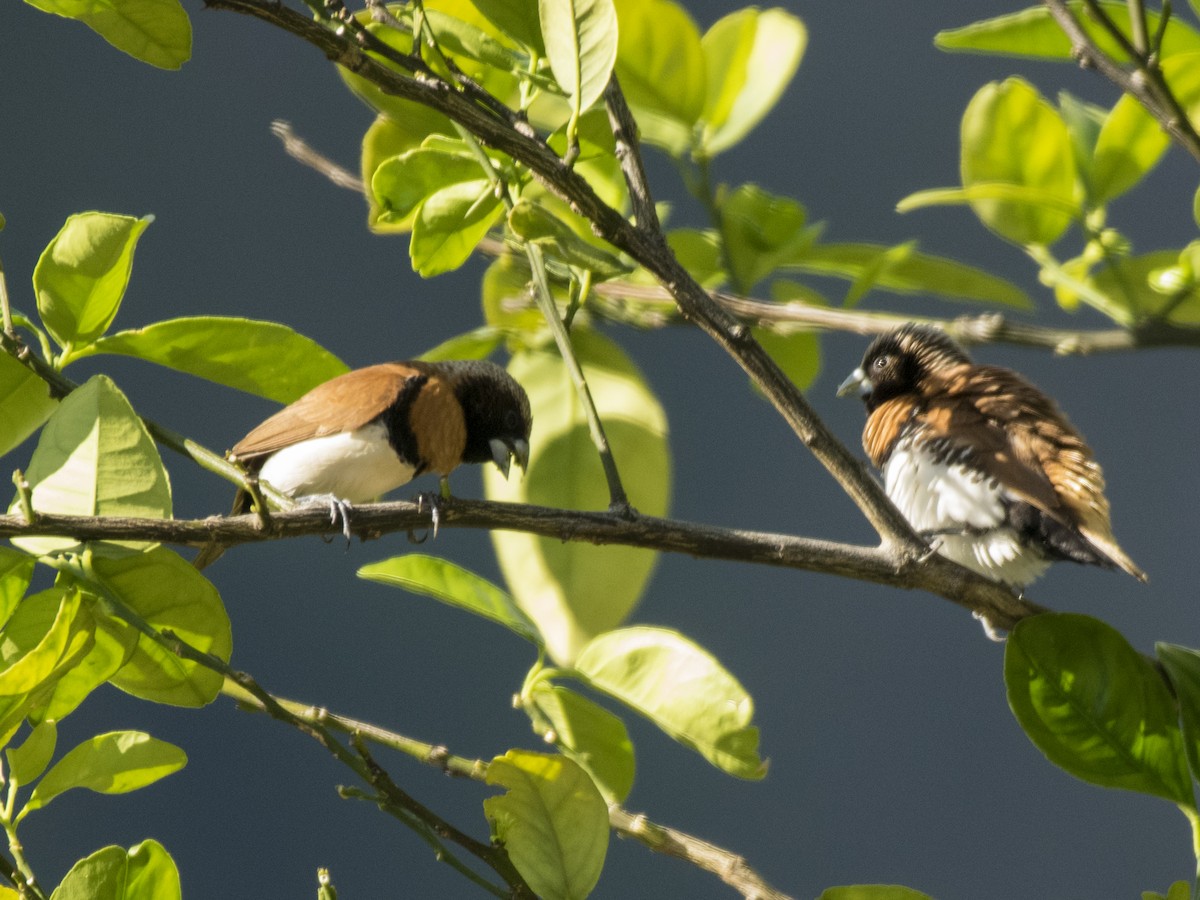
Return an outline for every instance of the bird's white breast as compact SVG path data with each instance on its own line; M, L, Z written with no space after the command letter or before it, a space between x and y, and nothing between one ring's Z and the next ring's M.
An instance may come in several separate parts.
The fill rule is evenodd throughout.
M1050 564L1041 554L1021 541L1016 532L1006 524L1006 494L1002 486L973 468L949 459L940 460L920 443L905 439L899 442L883 467L885 491L916 531L926 535L939 554L989 578L1016 586L1024 586L1042 574Z
M386 427L378 422L353 431L309 439L277 451L266 460L259 477L290 496L327 495L353 503L368 502L412 480L415 473L414 467L402 462L389 444Z

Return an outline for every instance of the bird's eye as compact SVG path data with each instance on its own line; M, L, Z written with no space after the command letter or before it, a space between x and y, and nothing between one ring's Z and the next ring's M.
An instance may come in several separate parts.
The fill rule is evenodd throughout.
M873 367L877 370L881 371L889 365L890 359L888 356L884 355L876 358L873 362Z
M509 430L516 430L520 424L518 414L514 411L510 410L505 413L504 420L505 428Z

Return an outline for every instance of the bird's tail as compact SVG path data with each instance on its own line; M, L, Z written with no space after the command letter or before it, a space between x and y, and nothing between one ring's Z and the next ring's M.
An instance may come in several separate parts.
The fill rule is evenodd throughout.
M1119 568L1143 583L1148 583L1148 576L1119 546L1114 538L1109 534L1101 534L1089 529L1080 529L1083 534L1092 546L1111 562L1114 566Z

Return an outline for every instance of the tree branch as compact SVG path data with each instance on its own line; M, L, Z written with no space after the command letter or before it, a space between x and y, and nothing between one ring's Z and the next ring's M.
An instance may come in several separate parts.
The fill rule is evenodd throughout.
M1096 69L1124 92L1135 98L1172 138L1172 139L1200 162L1200 137L1183 108L1165 81L1155 58L1139 52L1093 0L1085 0L1089 13L1106 30L1133 61L1132 71L1126 69L1102 51L1074 16L1065 0L1042 0L1071 42L1074 54L1082 66Z
M640 515L632 520L613 512L585 512L449 497L439 502L439 527L521 531L558 540L623 545L697 557L771 565L845 577L902 588L923 590L943 597L987 619L994 627L1009 630L1018 620L1043 610L996 584L924 549L921 557L911 557L885 543L873 548L779 534L741 530ZM225 547L287 537L340 534L340 526L331 525L326 507L312 506L273 513L267 529L256 514L188 520L139 518L81 517L41 514L33 525L16 515L0 516L0 537L29 536L67 536L89 541L100 540L142 541L197 546L213 542ZM429 505L402 501L354 506L351 529L363 539L431 527Z
M643 815L631 813L616 803L609 806L609 824L618 834L635 839L653 851L681 859L715 875L746 898L757 900L792 900L788 896L769 886L742 856L676 829L652 822ZM488 765L485 761L453 755L445 746L425 743L371 724L292 701L271 697L272 701L295 718L337 730L401 752L424 764L438 768L447 774L479 781L486 781ZM225 693L250 710L266 711L261 698L247 694L242 688L227 682Z

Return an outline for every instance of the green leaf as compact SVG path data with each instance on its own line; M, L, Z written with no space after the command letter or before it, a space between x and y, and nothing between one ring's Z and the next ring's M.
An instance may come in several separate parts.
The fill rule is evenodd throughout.
M84 788L102 794L122 794L144 787L184 767L188 758L181 748L138 731L117 731L96 736L80 744L66 754L48 771L35 788L18 818L22 818L30 812L43 807L65 791L76 788Z
M86 651L95 624L90 614L81 609L82 601L78 592L55 587L24 598L0 634L0 696L16 696L28 694L51 683L56 672L63 660L73 660Z
M530 692L531 716L544 718L551 732L540 736L550 741L588 773L607 802L623 803L632 789L635 772L634 750L624 723L617 716L569 688L538 681Z
M665 629L639 626L608 632L593 639L580 652L573 667L588 683L642 713L678 742L693 749L723 771L738 777L757 780L765 776L767 767L758 754L758 729L750 724L753 714L753 701L738 681L708 652L676 632Z
M502 216L504 209L489 180L482 178L475 181L464 182L439 190L422 203L415 219L410 244L410 255L414 271L427 278L456 269L466 261L487 232Z
M1182 325L1200 325L1200 298L1194 286L1181 301L1175 297L1174 279L1162 277L1168 272L1183 276L1179 265L1181 256L1173 251L1159 251L1151 253L1120 258L1112 261L1092 278L1093 286L1119 308L1129 310L1137 317L1157 318L1165 313L1168 321Z
M5 750L11 779L19 785L28 785L38 778L45 770L53 755L57 739L57 727L54 721L44 721L34 727L21 746Z
M177 70L190 59L192 38L190 21L179 0L25 0L30 4L46 12L81 21L117 49L137 59L162 69Z
M76 709L91 692L109 680L131 657L138 643L138 633L120 622L93 611L88 617L91 643L84 654L60 662L56 669L52 688L39 694L36 715L39 719L60 721ZM94 602L94 598L85 597L85 604Z
M148 840L130 848L128 853L120 847L112 846L101 849L75 864L51 896L51 900L181 900L180 880L176 866L170 855L157 841Z
M1002 54L1075 62L1071 41L1058 25L1046 7L1036 6L1024 10L984 20L960 28L939 32L933 42L942 50ZM1128 61L1128 56L1102 25L1092 20L1079 0L1069 0L1068 6L1076 19L1104 54L1120 61ZM1160 57L1165 58L1179 53L1200 49L1200 35L1177 16L1172 16L1165 32ZM1120 29L1129 37L1128 7L1120 0L1100 0L1100 5ZM1159 13L1146 8L1148 32L1152 34L1158 29Z
M371 182L371 191L379 208L379 221L386 225L397 225L406 221L412 222L420 205L441 189L464 183L476 184L483 176L479 161L467 153L453 153L422 147L405 153L381 163L377 168Z
M228 662L232 647L231 626L219 594L212 584L175 552L159 547L141 554L116 558L95 557L92 566L104 589L112 593L154 629L172 631L177 637L193 647ZM135 696L156 702L187 707L199 707L211 702L219 693L224 678L220 674L174 654L140 633L136 647L128 660L109 680L114 686Z
M520 44L532 50L540 57L546 56L539 16L539 0L473 0L474 4L484 16L503 32Z
M122 393L106 375L96 375L62 401L43 430L25 475L32 489L32 501L35 511L65 515L167 518L171 517L171 486L154 442ZM19 538L12 542L30 553L45 554L79 547L79 542L69 538Z
M539 0L538 4L543 42L554 77L570 99L573 120L578 120L579 116L599 99L607 86L616 61L618 42L616 13L612 0Z
M543 334L546 322L533 304L530 285L531 271L526 258L507 254L498 258L487 268L482 281L482 304L485 320L489 326L510 333L533 336ZM553 279L550 286L556 302L562 304L567 302L565 286Z
M734 290L748 294L760 280L773 272L780 263L801 254L803 248L812 241L811 233L805 230L806 216L804 208L792 199L773 195L753 184L742 184L732 191L720 193L717 200L722 238Z
M503 332L496 328L485 325L448 339L419 355L418 359L429 361L440 361L454 359L485 359L495 351L503 338Z
M678 158L692 145L696 125L704 111L707 82L704 53L698 28L686 9L672 0L617 0L615 6L619 24L619 39L616 69L623 93L636 117L643 141L661 147Z
M1107 116L1100 133L1095 150L1092 178L1092 202L1102 204L1122 194L1138 183L1157 163L1169 145L1170 139L1158 124L1134 98L1124 94Z
M1199 185L1193 199L1193 218L1199 229L1200 227L1200 187Z
M1006 644L1005 679L1009 704L1028 737L1051 761L1077 777L1096 785L1133 790L1162 797L1193 809L1192 787L1173 699L1161 675L1110 626L1083 615L1054 613L1037 615L1017 623Z
M1200 778L1200 651L1174 644L1160 642L1155 645L1156 654L1166 671L1179 704L1186 755L1194 778Z
M1033 304L1022 290L1008 281L951 259L913 251L886 267L877 268L875 261L892 248L878 244L855 243L851 244L813 244L806 247L800 255L787 261L787 269L856 280L870 268L876 267L875 287L902 294L931 293L946 297L1031 309Z
M712 26L702 39L707 81L707 88L699 150L704 156L714 156L740 142L774 107L797 70L806 47L808 33L800 19L781 8L758 9L749 7L727 15Z
M658 554L634 548L599 546L498 530L491 535L501 569L519 606L537 626L553 659L567 663L592 636L617 626L641 596ZM528 475L507 481L493 466L484 469L485 492L490 499L584 510L607 508L609 497L602 469L572 382L556 351L550 346L515 354L508 369L529 393L535 421ZM617 346L599 333L575 326L572 341L606 431L630 503L647 515L664 515L668 506L671 468L665 414L639 371Z
M806 390L815 380L820 371L821 363L820 342L818 336L810 331L792 331L787 333L765 328L752 328L753 335L794 384L802 390Z
M29 369L6 353L0 352L0 456L14 449L47 421L57 405L57 401L51 397L46 383Z
M681 228L672 230L667 233L668 244L680 263L699 284L708 289L716 288L727 281L729 276L725 269L721 249L721 240L716 230ZM652 277L647 275L648 281L653 282Z
M85 345L105 332L116 315L129 280L136 242L153 218L139 218L96 212L71 215L64 226L43 252L35 269L33 279L39 313L48 331L61 346Z
M33 557L21 552L5 547L0 547L0 628L7 622L28 589L33 576L35 562Z
M281 403L290 403L314 387L349 370L344 363L317 343L278 323L231 317L188 317L158 322L140 329L124 331L98 339L84 355L110 353L136 357Z
M1070 135L1060 115L1026 82L1017 78L986 85L973 97L962 119L961 180L966 189L985 184L1008 184L1037 191L1067 204L1075 212L1059 212L1040 203L1035 204L1009 200L972 199L971 206L983 223L1002 237L1019 244L1053 244L1079 213L1075 166Z
M540 645L541 639L536 628L520 610L508 594L482 577L446 560L419 554L409 554L370 564L359 569L357 575L361 578L431 597L449 605L472 612L506 627L532 643Z
M609 832L607 806L588 774L566 757L511 750L502 757L496 757L488 766L487 783L508 789L504 795L487 798L483 804L495 838L503 844L512 862L535 894L547 900L580 900L589 894L598 881L606 856Z
M1078 175L1088 186L1089 199L1093 198L1092 181L1094 154L1097 141L1105 120L1109 112L1102 107L1080 100L1064 90L1058 93L1059 110L1070 136Z
M515 204L508 214L508 223L513 232L523 240L539 244L567 265L593 273L598 280L607 280L630 272L632 268L612 254L593 246L582 239L565 223L539 205L523 200Z
M906 887L891 885L856 885L852 886L831 887L821 893L817 900L933 900L929 895Z

